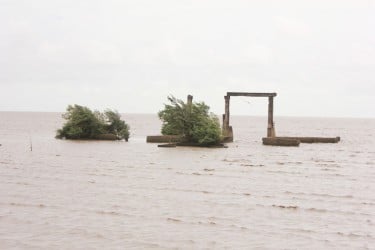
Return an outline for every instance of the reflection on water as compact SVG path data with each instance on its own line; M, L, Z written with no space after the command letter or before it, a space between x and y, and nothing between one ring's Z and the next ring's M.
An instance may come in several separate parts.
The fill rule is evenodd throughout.
M342 140L339 144L302 144L297 148L269 147L261 145L261 138L266 132L266 118L242 117L233 117L235 142L226 149L170 148L159 148L154 144L145 144L145 135L158 133L161 124L154 115L128 115L124 117L131 126L133 135L129 142L83 141L54 140L55 129L61 127L62 121L58 113L0 113L0 249L78 249L97 248L101 249L154 248L230 248L319 249L324 248L347 249L375 247L375 139L375 120L366 119L332 119L282 118L276 119L276 132L280 135L311 136L341 136Z

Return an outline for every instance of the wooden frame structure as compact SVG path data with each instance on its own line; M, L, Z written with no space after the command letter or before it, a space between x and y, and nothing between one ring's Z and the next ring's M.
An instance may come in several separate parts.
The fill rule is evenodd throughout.
M224 96L225 102L225 114L223 114L223 134L226 139L226 141L233 141L233 131L231 126L230 125L230 98L231 96L236 97L234 96L256 97L268 97L268 118L267 133L267 137L274 137L276 136L273 118L273 98L277 96L277 93L266 93L244 92L227 92L227 96Z

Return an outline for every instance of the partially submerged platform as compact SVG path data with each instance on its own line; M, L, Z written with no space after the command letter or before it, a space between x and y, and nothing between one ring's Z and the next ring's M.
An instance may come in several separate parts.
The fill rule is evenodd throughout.
M302 143L337 143L340 141L340 137L278 137L276 138L285 139L291 139L298 140Z
M299 146L300 142L299 140L293 139L289 139L274 137L266 137L262 138L263 145L280 146Z
M194 147L200 147L219 148L224 148L228 147L224 144L224 141L216 145L202 145L198 143L194 143L185 141L181 136L173 135L155 135L153 136L147 136L146 138L146 142L149 143L163 143L158 145L158 147L162 147L173 148L177 146Z
M182 137L177 135L154 135L152 136L147 136L146 138L146 142L149 143L173 143L182 142Z
M174 148L178 145L175 143L167 143L165 144L159 144L158 147L167 148Z
M299 146L301 142L302 143L337 143L340 141L340 137L266 137L262 138L263 145L280 146Z

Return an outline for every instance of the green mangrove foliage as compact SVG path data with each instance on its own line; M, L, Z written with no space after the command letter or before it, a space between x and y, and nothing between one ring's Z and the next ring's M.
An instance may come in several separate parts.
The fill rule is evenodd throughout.
M63 138L70 139L115 139L119 140L124 139L128 142L129 136L129 126L121 118L120 114L116 111L110 110L108 109L102 113L98 111L92 111L86 107L78 105L68 105L66 112L62 116L66 121L62 129L57 130L56 138L63 139Z
M207 146L219 144L221 140L221 131L218 118L213 114L209 112L209 106L202 102L197 103L187 104L180 100L170 95L168 98L170 104L165 104L165 108L157 114L163 123L161 133L164 135L179 135L183 137L185 141L203 146Z

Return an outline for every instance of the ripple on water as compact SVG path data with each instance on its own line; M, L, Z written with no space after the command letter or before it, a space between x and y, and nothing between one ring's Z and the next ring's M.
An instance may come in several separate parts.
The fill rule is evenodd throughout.
M294 206L288 205L290 206L282 205L272 205L272 207L280 208L284 209L288 209L297 210L298 208L298 206Z
M169 218L168 216L167 221L175 222L179 223L183 221L182 220L174 218Z
M7 205L18 207L34 207L43 208L48 207L44 204L34 204L18 203L12 202Z
M346 141L330 145L323 144L305 145L295 149L276 147L264 147L259 139L264 133L264 120L251 117L233 118L237 141L229 148L215 150L178 148L172 151L161 151L153 145L143 143L145 134L160 130L160 122L157 117L144 119L140 116L134 116L135 139L128 143L90 142L80 143L54 139L54 131L61 125L60 114L53 116L46 113L22 116L12 114L18 122L10 123L1 112L0 131L13 131L17 125L21 130L27 123L42 134L35 133L33 139L35 150L30 154L23 134L13 132L5 136L13 145L3 142L0 154L0 235L8 248L48 248L169 249L175 248L190 249L250 249L258 247L262 249L299 249L307 247L313 249L356 249L375 246L374 231L375 199L374 192L375 146L372 141L361 137L362 125L359 121L357 126L345 126L356 121L302 119L283 118L279 125L299 134L304 134L308 128L310 132L327 133L312 127L312 120L319 126L336 131L339 127L345 134ZM39 127L48 123L46 129L42 132ZM363 134L375 134L373 129Z

